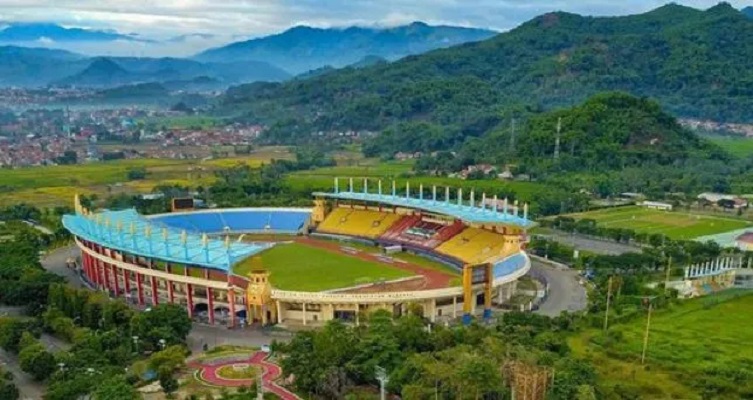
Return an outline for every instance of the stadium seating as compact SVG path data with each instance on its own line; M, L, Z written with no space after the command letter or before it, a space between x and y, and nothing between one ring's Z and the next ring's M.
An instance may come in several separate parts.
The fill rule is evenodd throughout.
M170 227L193 232L212 233L221 233L227 231L235 233L266 232L293 233L299 232L306 224L311 214L305 211L289 211L283 210L279 211L244 209L236 210L208 211L199 212L161 215L152 218L153 222L165 224Z
M481 229L475 228L467 228L439 246L435 249L441 253L451 256L471 264L484 262L500 254L504 246L503 236L499 234Z
M437 222L426 220L417 215L411 215L402 218L389 229L385 233L380 239L388 243L403 244L418 248L432 249L450 238L464 229L464 225L459 222L447 225Z
M318 232L346 235L370 238L377 238L386 231L402 217L397 214L368 210L360 210L345 208L337 208L332 211L318 227Z

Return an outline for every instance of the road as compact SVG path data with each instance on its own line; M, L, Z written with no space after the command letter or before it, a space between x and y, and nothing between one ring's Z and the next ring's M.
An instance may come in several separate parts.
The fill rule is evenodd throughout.
M587 251L598 254L609 255L617 255L629 252L642 252L640 247L617 242L586 237L556 230L548 230L545 234L536 235L551 240L553 240L559 243L570 246L582 251Z
M4 370L11 372L13 376L13 380L20 393L20 398L23 400L35 400L42 399L45 391L45 387L39 383L35 382L31 377L21 370L16 356L9 353L4 350L0 349L0 364Z
M68 246L55 249L48 253L41 259L41 263L44 268L49 271L65 278L70 285L77 288L82 288L84 285L75 271L66 267L67 258L76 257L80 254L75 246Z
M587 308L587 297L585 288L579 282L580 277L576 271L571 269L557 268L548 265L534 259L531 259L531 266L533 272L543 275L549 284L549 294L547 298L540 306L536 313L549 316L557 316L563 311L579 311Z

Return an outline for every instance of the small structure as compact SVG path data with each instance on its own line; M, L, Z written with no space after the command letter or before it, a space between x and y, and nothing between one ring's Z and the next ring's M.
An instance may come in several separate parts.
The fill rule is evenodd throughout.
M753 251L753 231L747 231L735 238L735 244L737 248L743 251Z
M672 204L662 202L650 201L643 201L640 205L647 208L652 209L666 211L672 211L673 207Z

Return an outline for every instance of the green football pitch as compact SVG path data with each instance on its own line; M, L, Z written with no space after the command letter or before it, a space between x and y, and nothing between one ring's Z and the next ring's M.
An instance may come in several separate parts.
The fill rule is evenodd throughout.
M358 258L296 243L281 243L268 250L264 251L260 255L263 268L270 272L270 278L272 285L276 288L284 290L311 291L322 291L402 278L409 277L412 273L384 264L362 260ZM244 276L253 268L253 258L249 258L234 267L234 273Z
M675 211L666 211L654 210L636 206L604 209L582 213L566 215L578 219L594 219L599 226L606 227L631 229L637 232L653 234L663 234L673 239L690 239L750 227L751 223L740 219L692 214Z

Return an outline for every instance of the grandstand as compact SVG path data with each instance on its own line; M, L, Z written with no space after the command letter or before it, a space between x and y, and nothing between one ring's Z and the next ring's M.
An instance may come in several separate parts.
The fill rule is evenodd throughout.
M311 209L240 208L238 209L206 210L180 214L162 214L151 217L152 221L174 228L194 232L200 232L210 234L221 234L227 232L232 232L237 234L248 233L262 233L295 234L304 231L308 225Z
M331 211L325 220L319 224L318 229L321 232L367 238L376 238L382 234L401 218L396 214L364 209L358 209L339 207Z

